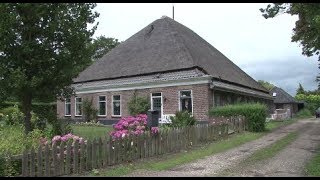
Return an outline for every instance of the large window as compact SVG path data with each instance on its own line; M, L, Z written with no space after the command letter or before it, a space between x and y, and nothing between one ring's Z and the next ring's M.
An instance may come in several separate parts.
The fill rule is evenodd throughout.
M76 97L75 100L75 116L82 116L82 98L78 97Z
M106 114L106 96L99 96L98 103L99 108L98 115L101 116L105 116Z
M180 91L180 110L183 111L187 111L191 113L192 113L192 98L191 91L189 90L185 91Z
M112 98L112 115L115 116L121 116L121 102L120 95L113 95Z
M66 98L65 103L65 116L71 116L71 99L70 98Z

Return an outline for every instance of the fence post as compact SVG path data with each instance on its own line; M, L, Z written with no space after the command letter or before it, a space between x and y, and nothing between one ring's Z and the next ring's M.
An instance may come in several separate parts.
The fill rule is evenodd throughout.
M71 141L69 141L67 142L66 153L66 167L65 172L66 174L70 174L71 164Z
M79 154L78 141L76 141L74 142L73 153L74 157L73 159L73 163L74 169L73 167L74 171L73 172L74 174L79 172Z
M64 167L64 157L65 143L63 142L61 142L60 147L59 157L60 163L60 168L59 166L60 171L59 175L61 175L65 174Z
M37 155L37 163L38 161L37 168L37 176L40 177L43 175L43 167L42 163L43 165L42 152L42 148L41 144L38 148Z
M51 170L50 155L51 155L50 151L49 146L47 143L45 146L45 152L44 154L45 158L44 156L45 160L45 176L49 177L51 174L50 175Z

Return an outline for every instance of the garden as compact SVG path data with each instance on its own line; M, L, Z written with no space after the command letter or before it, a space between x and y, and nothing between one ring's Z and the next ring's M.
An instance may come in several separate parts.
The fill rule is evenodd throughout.
M24 132L23 120L24 116L20 110L18 104L4 108L0 112L0 150L2 165L0 169L1 176L15 176L21 174L21 162L15 162L7 166L5 158L14 155L20 155L26 150L34 149L37 150L40 144L44 147L62 143L66 144L71 143L69 147L72 149L75 144L79 145L79 152L81 144L89 142L108 142L105 146L111 148L110 155L116 154L114 148L130 148L125 142L135 142L135 150L130 150L127 152L138 153L139 158L144 157L141 147L139 150L139 143L143 142L144 147L150 146L151 153L161 153L170 152L176 147L175 143L170 145L173 141L171 137L177 138L176 140L181 142L178 148L182 148L199 143L192 136L197 135L200 141L204 140L206 142L218 138L214 134L216 131L222 135L229 132L225 132L225 127L221 123L216 126L222 128L217 130L212 126L202 126L198 129L186 128L184 127L194 127L196 121L192 115L186 111L182 112L176 112L175 116L171 118L172 124L149 128L147 125L147 117L145 113L145 107L139 110L132 109L131 113L136 115L124 117L113 126L107 126L91 119L80 123L72 123L67 119L58 119L55 115L54 109L50 109L48 105L40 108L35 108L31 119L33 131L26 136ZM245 105L232 105L210 110L209 114L213 117L221 117L230 118L240 115L246 117L249 123L243 128L253 132L261 132L266 130L269 126L275 127L282 124L278 122L273 122L265 123L266 113L266 106L259 104L247 104ZM93 114L97 112L92 110L89 104L87 108L84 104L84 112L88 111ZM119 140L122 142L118 144L111 144ZM64 150L64 156L67 156L67 150ZM102 148L102 143L95 148ZM147 136L152 139L149 144ZM119 159L113 159L114 164ZM45 116L40 112L46 112ZM109 151L105 149L105 154Z

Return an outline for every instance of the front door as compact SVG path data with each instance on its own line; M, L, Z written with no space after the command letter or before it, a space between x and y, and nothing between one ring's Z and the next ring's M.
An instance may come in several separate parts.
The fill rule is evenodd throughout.
M159 111L159 116L160 114L159 118L161 119L162 115L162 108L163 110L162 101L162 93L151 93L151 106L152 110L155 110Z

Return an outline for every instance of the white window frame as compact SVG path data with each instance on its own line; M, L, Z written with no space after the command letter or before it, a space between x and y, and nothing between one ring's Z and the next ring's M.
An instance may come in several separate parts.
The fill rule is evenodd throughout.
M72 113L71 113L71 98L67 98L65 100L65 107L64 105L65 109L65 115L66 117L70 117ZM70 105L70 114L66 114L66 113L67 107L66 109L67 105ZM67 99L69 99L70 101L70 102L67 102Z
M179 91L178 92L178 97L179 111L181 111L181 104L180 100L181 92L186 91L190 91L191 100L192 108L192 117L194 112L193 99L193 91L191 90L181 90Z
M121 95L117 94L119 95L115 94L117 95L112 95L112 99L111 103L112 109L112 117L121 117L122 112L121 103ZM120 115L114 115L114 103L113 105L114 101L114 96L119 96L120 98L119 102L120 104Z
M150 101L151 106L151 110L153 110L153 97L160 97L161 99L161 113L159 118L162 119L162 118L164 114L163 109L163 96L162 92L153 92L153 93L150 93L150 99L151 103ZM162 95L158 96L152 96L152 94L154 93L159 93Z
M98 115L99 117L103 117L107 116L107 96L105 95L99 95L98 98L98 106L97 104L98 108ZM105 103L105 114L104 115L100 115L100 103L103 102ZM104 101L100 101L100 97L105 97L105 100Z
M81 106L82 109L82 98L80 97L75 97L75 116L80 117L81 117L83 112L82 111L81 109L81 115L77 115L77 99L81 98L79 99L81 99L81 104L80 102Z

